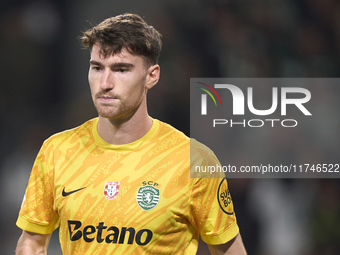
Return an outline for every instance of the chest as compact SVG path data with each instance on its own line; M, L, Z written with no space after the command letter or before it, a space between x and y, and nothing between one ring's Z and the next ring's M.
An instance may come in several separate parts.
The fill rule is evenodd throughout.
M122 229L134 228L136 232L143 229L148 229L153 232L165 229L169 230L169 226L176 228L180 228L185 225L188 217L189 189L189 184L182 174L189 175L189 170L184 162L167 160L163 160L152 166L135 162L131 164L110 164L103 162L95 166L82 169L82 171L74 170L72 174L67 174L60 176L55 184L55 208L61 220L61 224L68 225L72 222L81 229L91 229L91 233L105 227L105 229L113 228Z

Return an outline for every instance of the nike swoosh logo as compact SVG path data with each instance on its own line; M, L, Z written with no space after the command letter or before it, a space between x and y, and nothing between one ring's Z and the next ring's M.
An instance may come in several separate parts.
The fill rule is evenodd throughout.
M85 187L75 190L69 192L65 192L65 186L62 192L62 196L65 197L66 197L76 192L86 188L87 187Z

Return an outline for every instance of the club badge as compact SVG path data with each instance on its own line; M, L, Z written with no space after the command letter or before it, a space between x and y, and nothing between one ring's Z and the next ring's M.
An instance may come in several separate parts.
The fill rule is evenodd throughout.
M118 197L119 193L120 186L120 182L116 182L106 181L104 187L104 197L109 200L113 200Z
M137 203L143 210L147 211L152 209L158 204L160 197L160 193L159 189L149 185L147 185L139 188L137 194Z

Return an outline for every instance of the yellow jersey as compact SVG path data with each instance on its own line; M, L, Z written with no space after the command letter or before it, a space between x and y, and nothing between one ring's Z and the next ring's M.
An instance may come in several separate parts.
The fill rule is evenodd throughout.
M59 238L63 254L67 255L126 254L196 254L200 234L203 241L213 245L225 243L235 237L239 231L226 179L222 178L190 178L190 165L205 164L220 164L213 152L205 146L189 138L171 126L155 119L149 132L139 140L125 145L114 145L106 143L97 132L98 117L74 129L55 134L45 141L36 159L33 167L17 222L17 226L24 230L42 234L49 234L59 227ZM190 149L193 156L190 163Z

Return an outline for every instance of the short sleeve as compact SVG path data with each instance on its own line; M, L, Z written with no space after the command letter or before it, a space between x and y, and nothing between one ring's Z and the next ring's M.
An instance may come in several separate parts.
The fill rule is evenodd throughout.
M38 154L31 172L29 181L26 190L23 203L16 223L18 227L26 231L42 234L48 234L54 231L59 225L59 217L53 208L54 202L54 174L52 150L53 146L49 146L45 142Z
M229 241L237 235L239 231L234 210L234 207L227 181L223 173L218 179L215 173L214 178L195 178L190 197L190 220L191 222L199 232L203 241L209 244L216 245L225 243ZM195 160L194 167L198 164L207 166L208 165L220 165L220 164L214 153L206 147L204 156L200 157L203 160ZM202 155L202 145L198 153ZM211 176L204 174L200 176Z

